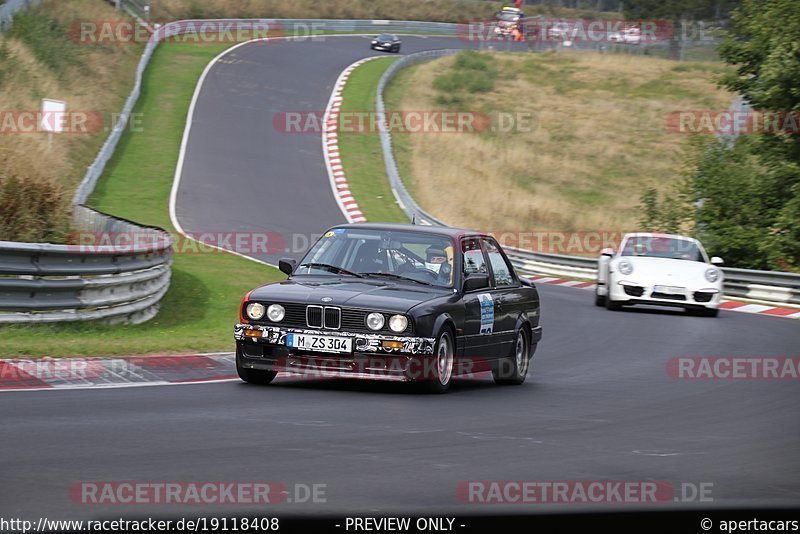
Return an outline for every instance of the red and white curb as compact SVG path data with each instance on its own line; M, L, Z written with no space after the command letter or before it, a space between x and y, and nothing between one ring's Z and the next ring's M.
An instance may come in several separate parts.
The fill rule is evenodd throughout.
M361 211L351 192L342 164L338 143L339 115L343 100L342 93L349 77L356 68L365 63L384 56L375 56L362 59L348 66L340 75L335 83L334 88L323 117L323 127L322 139L323 151L331 185L334 196L342 212L350 223L367 222L366 218Z
M210 353L206 354L169 356L148 356L121 358L82 358L0 359L0 391L24 391L78 389L107 389L112 388L191 384L240 380L235 369L235 355L231 353Z
M720 305L720 309L745 313L758 314L795 319L800 319L800 310L796 308L788 308L769 305L731 300L723 300ZM596 287L596 283L590 282L563 279L555 277L539 276L527 277L532 281L539 284L548 284L566 287L571 287L579 289L592 290Z

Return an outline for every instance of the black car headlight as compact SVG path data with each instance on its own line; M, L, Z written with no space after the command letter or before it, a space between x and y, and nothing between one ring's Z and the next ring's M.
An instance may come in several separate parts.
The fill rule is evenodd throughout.
M250 302L246 307L246 313L249 318L253 320L257 320L262 319L266 311L264 306L257 302Z
M377 331L382 329L385 323L384 316L380 313L375 312L369 313L366 317L366 323L368 327L372 330Z
M389 328L394 332L399 333L405 331L408 325L408 319L403 315L398 315L390 316L389 323Z
M271 304L267 309L267 317L273 322L280 322L284 318L285 314L285 309L282 305L278 304Z

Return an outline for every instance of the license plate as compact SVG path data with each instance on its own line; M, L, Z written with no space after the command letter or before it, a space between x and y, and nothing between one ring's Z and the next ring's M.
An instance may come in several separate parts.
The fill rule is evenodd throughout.
M302 334L287 334L286 341L287 347L318 352L335 353L352 353L352 339L345 337L316 335Z
M666 294L681 295L685 294L685 288L681 287L669 286L655 285L653 291L654 292Z

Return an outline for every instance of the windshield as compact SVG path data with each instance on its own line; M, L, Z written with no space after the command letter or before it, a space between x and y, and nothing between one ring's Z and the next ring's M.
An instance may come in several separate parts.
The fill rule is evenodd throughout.
M663 258L705 262L706 259L700 247L694 242L688 240L664 237L656 237L640 236L627 239L621 251L621 256L635 256Z
M499 21L508 22L515 22L519 20L520 16L519 14L515 13L500 13L497 17L498 22Z
M380 34L377 38L378 40L387 41L392 41L395 37L394 35L388 34Z
M370 230L346 228L337 228L326 233L308 252L295 270L294 275L319 275L393 279L443 287L453 287L453 246L448 238L420 232Z

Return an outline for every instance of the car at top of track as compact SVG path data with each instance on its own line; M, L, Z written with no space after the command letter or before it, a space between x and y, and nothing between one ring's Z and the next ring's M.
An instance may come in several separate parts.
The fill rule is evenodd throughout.
M524 14L519 8L513 7L505 7L495 15L495 24L494 33L499 36L510 36L514 30L523 31L522 25L522 21L524 18Z
M401 40L396 34L380 34L373 38L371 42L371 50L382 50L397 53L400 51L401 45Z
M433 226L361 223L337 226L325 232L299 262L284 258L278 265L289 279L259 287L248 294L241 304L239 321L234 328L237 370L245 382L264 384L271 382L278 372L291 372L323 377L336 376L419 382L432 392L445 392L454 376L491 371L497 384L523 384L530 362L541 336L539 294L533 283L519 277L495 238L481 233Z
M631 233L624 236L619 250L604 249L599 259L595 303L613 310L619 309L622 305L651 304L682 307L689 311L708 316L717 316L723 288L723 273L716 265L722 264L723 260L716 256L709 259L705 250L698 240L680 235L656 233Z
M625 28L621 31L612 32L608 34L608 38L609 42L628 44L640 44L642 39L641 28L634 26Z

